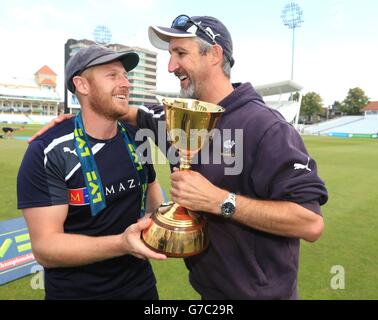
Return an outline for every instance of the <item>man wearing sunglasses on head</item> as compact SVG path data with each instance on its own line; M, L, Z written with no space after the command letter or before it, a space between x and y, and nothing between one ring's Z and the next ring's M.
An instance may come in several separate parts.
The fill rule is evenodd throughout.
M149 28L149 39L156 48L170 51L168 71L179 77L182 97L196 99L220 105L226 109L217 126L222 133L224 129L243 129L243 166L241 172L233 175L225 175L225 164L194 164L191 171L174 171L171 176L171 196L173 201L193 211L203 212L209 228L210 245L204 253L184 259L189 271L190 283L203 299L296 299L299 247L300 239L312 242L319 238L323 230L323 220L320 208L327 200L327 193L323 181L318 177L315 162L308 154L301 138L294 128L277 112L267 107L250 83L232 84L230 80L231 69L234 64L232 39L230 33L221 21L212 17L191 17L181 14L173 22L170 28L155 26ZM137 125L142 128L157 128L158 119L165 119L160 107L154 107L145 112L138 110ZM222 139L223 150L222 156L227 157L226 148L232 150L237 147L232 139L227 143ZM307 169L295 170L295 163L308 163Z
M221 133L227 130L243 130L242 147L236 140L223 141L222 164L193 164L192 170L174 171L171 175L171 197L173 201L191 210L201 212L206 218L209 232L210 244L206 251L196 256L184 258L189 271L190 283L203 299L298 299L297 282L300 238L313 243L321 236L324 226L320 206L326 203L328 196L324 183L317 175L316 163L309 155L299 134L278 112L268 108L250 83L230 83L230 73L234 64L232 39L229 32L222 22L212 17L179 15L173 22L170 28L155 26L149 28L149 39L156 48L170 51L168 70L179 78L182 98L193 98L223 106L225 110L217 126ZM158 122L166 120L161 106L145 107L129 111L128 120L141 128L154 129L155 137L159 137ZM226 158L231 156L237 147L242 148L242 169L234 175L225 175Z

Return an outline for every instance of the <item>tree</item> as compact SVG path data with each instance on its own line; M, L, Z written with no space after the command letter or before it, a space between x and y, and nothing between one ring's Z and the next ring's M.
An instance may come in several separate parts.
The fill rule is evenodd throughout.
M338 101L334 101L334 104L333 102L331 109L332 107L332 111L336 112L334 113L338 112L341 112L342 107L342 103L341 103Z
M307 117L308 121L311 121L312 116L322 112L322 106L323 108L322 99L319 94L318 94L314 92L310 92L308 93L302 97L301 106L301 114Z
M334 101L334 102L331 107L331 112L332 116L342 116L343 114L342 107L342 103L338 101Z
M343 102L341 107L341 111L344 113L348 115L360 115L362 112L362 108L368 104L369 100L369 99L365 94L365 92L361 89L357 87L356 88L350 89L347 96Z
M290 95L289 101L299 102L300 94L299 92L295 92L295 93Z

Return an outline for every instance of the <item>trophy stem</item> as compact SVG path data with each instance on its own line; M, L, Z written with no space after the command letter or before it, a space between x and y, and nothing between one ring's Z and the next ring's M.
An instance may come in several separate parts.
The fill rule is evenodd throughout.
M180 157L180 170L190 170L191 166L191 159L186 157Z

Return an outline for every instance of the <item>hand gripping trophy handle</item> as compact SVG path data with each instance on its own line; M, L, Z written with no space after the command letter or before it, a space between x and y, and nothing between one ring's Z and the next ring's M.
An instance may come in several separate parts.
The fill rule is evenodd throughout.
M151 217L152 221L151 225L142 232L142 239L147 246L155 251L163 253L170 257L186 257L195 255L200 253L206 249L209 243L207 230L205 219L199 214L191 211L173 202L162 204ZM180 158L180 170L186 170L190 169L192 157L198 153L208 139L210 133L215 127L224 109L217 105L196 100L190 99L166 98L160 98L165 108L167 131L173 145L179 150Z

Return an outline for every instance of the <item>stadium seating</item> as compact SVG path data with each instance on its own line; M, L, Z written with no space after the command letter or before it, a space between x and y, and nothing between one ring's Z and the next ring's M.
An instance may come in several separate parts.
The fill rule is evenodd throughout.
M5 114L0 114L0 123L12 124L47 124L51 119L58 117L56 116L32 115L16 114L7 114L3 113Z
M24 124L29 124L32 122L26 115L20 114L0 114L0 123L4 123Z
M300 107L300 103L299 102L287 101L265 101L267 105L271 108L275 109L281 113L288 122L292 123L296 120L295 119L299 112Z
M346 124L327 130L324 131L323 134L335 133L336 132L340 133L359 134L371 134L378 133L378 116L370 115L372 116L367 116L357 121Z
M34 115L29 115L28 117L31 119L32 123L39 124L45 124L49 122L51 120L57 117L56 115L52 116Z
M366 116L347 116L323 122L315 125L307 126L304 129L304 134L315 135L328 135L331 133L361 134L373 134L378 132L378 115L368 115Z

